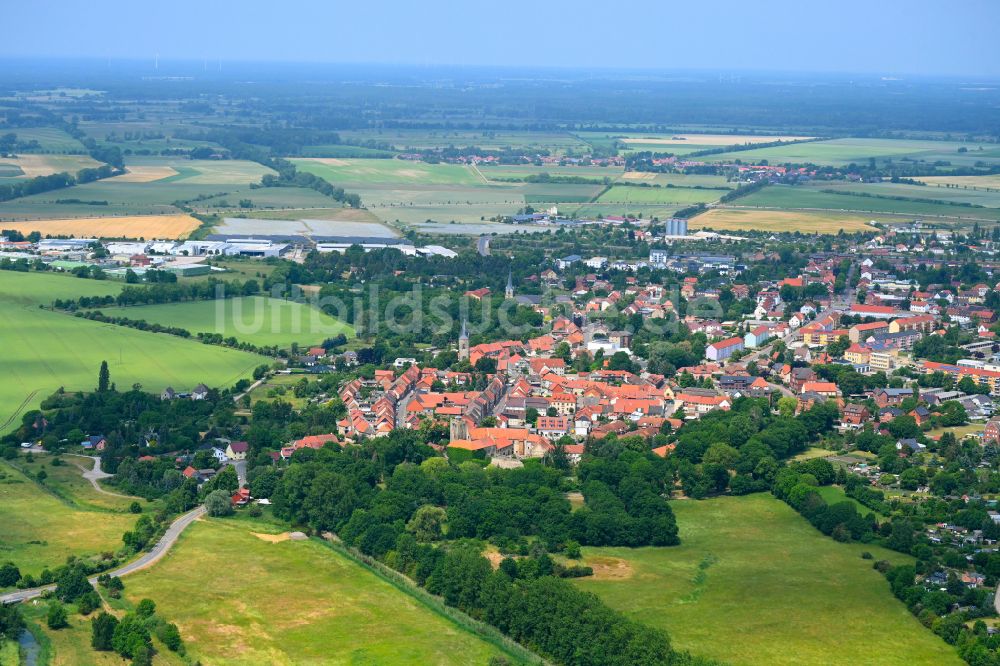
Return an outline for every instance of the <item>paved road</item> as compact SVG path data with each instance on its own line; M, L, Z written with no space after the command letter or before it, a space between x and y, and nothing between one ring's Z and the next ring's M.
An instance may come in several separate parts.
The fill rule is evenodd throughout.
M70 456L89 459L93 461L93 468L89 471L81 468L83 477L89 481L97 492L111 496L129 499L141 499L137 497L121 494L109 491L105 489L100 485L99 481L104 479L113 477L114 475L103 471L101 468L101 459L97 456L90 456L78 454L65 454Z
M482 256L490 256L490 236L481 236L478 240L477 245L477 249L478 253Z
M149 552L144 553L141 557L107 573L112 576L122 577L146 568L152 565L165 555L176 542L181 533L192 523L204 514L206 510L202 505L176 518L163 536ZM25 601L40 596L43 591L55 589L54 584L40 587L16 591L0 596L0 603L5 604ZM97 576L90 578L90 583L97 585Z

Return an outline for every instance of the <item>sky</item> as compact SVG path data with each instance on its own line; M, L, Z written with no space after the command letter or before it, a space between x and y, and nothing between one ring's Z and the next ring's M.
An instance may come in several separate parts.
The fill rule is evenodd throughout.
M0 43L0 58L82 57L135 59L198 60L518 66L686 70L831 72L1000 78L1000 0L837 0L833 2L718 0L499 0L368 0L364 2L335 0L169 0L155 3L135 0L8 0L0 11L5 28Z

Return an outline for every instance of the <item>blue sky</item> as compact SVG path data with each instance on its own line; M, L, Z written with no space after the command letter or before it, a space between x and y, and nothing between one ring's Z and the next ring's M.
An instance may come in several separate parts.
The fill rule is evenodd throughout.
M31 0L4 3L0 57L47 57L148 58L201 60L435 64L726 70L770 70L1000 77L1000 3L996 0L842 0L820 3L810 1L636 0L493 0L320 1L230 0L88 0Z

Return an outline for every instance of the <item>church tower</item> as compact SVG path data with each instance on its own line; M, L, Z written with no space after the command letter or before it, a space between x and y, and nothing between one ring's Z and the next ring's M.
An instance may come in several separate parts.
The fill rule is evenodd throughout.
M507 284L505 290L505 299L514 299L514 290L512 282L512 273L509 269Z
M468 360L470 355L469 342L469 337L467 331L466 320L463 319L461 331L458 341L458 354L459 360Z

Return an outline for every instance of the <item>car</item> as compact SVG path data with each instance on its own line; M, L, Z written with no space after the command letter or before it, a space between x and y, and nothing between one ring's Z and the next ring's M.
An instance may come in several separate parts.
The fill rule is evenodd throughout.
M30 442L22 442L20 446L25 449L31 448L34 445Z

